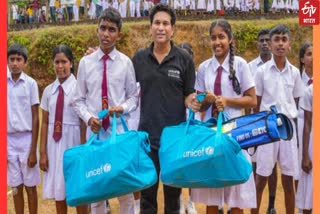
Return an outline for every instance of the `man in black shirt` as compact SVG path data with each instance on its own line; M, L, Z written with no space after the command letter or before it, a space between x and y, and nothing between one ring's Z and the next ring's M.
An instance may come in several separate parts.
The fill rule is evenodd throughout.
M161 132L165 126L169 126L176 125L186 120L186 107L191 106L191 102L195 99L194 87L195 77L195 68L192 58L184 51L176 47L171 40L173 34L176 17L173 9L166 5L159 4L154 7L150 13L150 31L153 41L149 48L143 49L138 51L133 58L133 62L136 74L136 78L141 87L141 108L139 129L148 132L152 150L151 156L159 174L160 169L158 153ZM150 214L157 213L157 197L158 183L153 186L145 190L141 191L141 214ZM179 197L182 189L163 185L165 208L165 213L170 214L179 214Z

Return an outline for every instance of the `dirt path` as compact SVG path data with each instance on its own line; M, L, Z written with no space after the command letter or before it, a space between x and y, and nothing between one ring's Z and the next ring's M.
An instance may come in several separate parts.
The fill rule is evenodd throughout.
M40 197L42 197L41 192L41 186L38 187L39 203L39 214L54 214L55 212L55 205L54 201L50 200L44 200ZM278 180L276 200L275 204L278 214L285 214L284 199L283 191L282 189L280 177L279 176ZM267 187L264 192L260 213L264 214L266 212L268 204L268 192ZM163 195L162 188L159 188L158 198L159 208L159 214L163 214L164 213L163 208ZM10 194L7 199L8 205L8 214L14 214L14 209L13 205L12 194ZM118 212L118 203L117 199L111 199L110 201L112 212L113 214L117 214ZM197 208L199 214L205 214L205 205L203 204L196 204L196 208ZM183 189L183 194L185 201L184 199L185 203L187 198L188 193L187 189ZM68 211L69 214L76 214L75 209L73 208L69 208ZM245 214L251 213L249 211L249 210L245 210ZM25 208L27 208L26 197L25 199ZM26 209L25 213L29 213ZM297 209L295 213L299 213L297 211ZM277 174L280 175L280 173Z

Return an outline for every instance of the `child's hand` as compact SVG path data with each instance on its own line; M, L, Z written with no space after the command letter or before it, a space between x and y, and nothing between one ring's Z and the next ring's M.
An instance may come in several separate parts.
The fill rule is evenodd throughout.
M108 115L112 116L115 112L116 113L116 117L120 117L120 114L122 114L124 110L122 106L113 106L115 107L110 107L108 110Z
M219 112L224 110L224 109L227 105L227 100L226 98L221 96L217 96L215 102L217 108Z
M216 95L213 93L209 91L206 91L206 94L205 101L212 104L213 103L214 103L216 99Z
M28 163L27 161L28 167L33 168L36 164L37 163L37 159L36 152L30 152L28 159Z
M91 128L92 132L97 133L99 132L101 127L101 123L97 118L91 117L88 124Z
M40 162L39 160L40 168L41 170L46 172L48 169L48 159L47 154L44 154L40 155Z
M305 173L309 173L312 168L312 162L309 156L310 155L305 155L307 156L303 156L302 163L302 168Z

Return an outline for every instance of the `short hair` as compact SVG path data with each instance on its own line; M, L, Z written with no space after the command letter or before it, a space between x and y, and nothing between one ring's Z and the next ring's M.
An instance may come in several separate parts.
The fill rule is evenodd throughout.
M102 11L102 12L98 19L98 25L100 24L102 20L107 21L109 21L116 24L119 30L120 31L121 31L122 25L122 19L120 14L119 11L112 7L110 7L106 9Z
M22 45L18 44L15 44L11 45L8 49L7 53L7 57L8 59L10 55L15 55L15 54L23 56L23 57L25 61L26 62L28 58L27 49Z
M265 35L269 35L270 33L270 29L264 28L262 29L258 32L257 38L258 40L260 36Z
M161 4L158 4L151 9L150 16L150 22L152 25L154 18L155 14L159 12L164 12L168 14L169 16L170 14L171 20L171 25L175 25L176 20L176 16L175 12L172 7L169 6L165 4L159 3Z
M59 44L61 45L56 46L53 51L52 54L52 59L53 61L55 57L58 53L62 53L68 58L72 65L74 64L74 58L72 53L72 49L67 45L63 44ZM74 69L73 71L74 66L72 66L71 71L71 73L74 73Z
M288 27L282 24L281 24L274 26L270 31L270 38L275 34L288 34L288 35L290 39L290 31Z
M182 49L183 49L189 53L192 58L193 56L193 50L191 44L187 42L183 42L178 45L176 46L178 47Z

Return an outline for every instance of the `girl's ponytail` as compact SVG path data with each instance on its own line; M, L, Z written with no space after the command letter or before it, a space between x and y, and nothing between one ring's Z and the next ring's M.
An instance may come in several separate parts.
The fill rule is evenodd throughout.
M234 57L235 53L234 52L234 48L233 43L230 43L230 49L229 66L230 66L229 69L230 74L229 76L229 80L233 81L232 82L233 90L235 91L237 95L240 95L241 93L241 88L238 80L235 74L236 71L234 69Z

